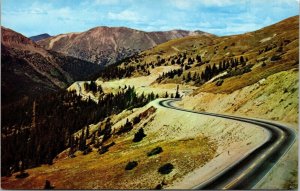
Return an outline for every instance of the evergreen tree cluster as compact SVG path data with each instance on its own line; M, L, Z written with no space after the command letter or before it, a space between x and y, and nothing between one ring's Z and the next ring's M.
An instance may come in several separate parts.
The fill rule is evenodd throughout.
M183 74L183 69L172 70L159 76L156 81L159 83L163 81L165 79L172 79L176 76L181 77L183 82L187 83L192 82L196 85L200 85L211 79L215 76L227 70L240 70L237 68L240 64L243 68L248 60L249 59L246 59L242 55L239 59L237 58L233 58L226 60L220 61L219 65L213 64L214 65L207 64L202 72L194 72L188 71L187 74ZM191 67L188 65L184 65L184 70L189 70ZM200 56L198 57L197 55L196 60L201 62L201 58ZM192 62L193 59L190 60L190 57L188 62ZM247 70L244 71L248 71L248 68Z
M85 91L90 92L88 91L92 91L94 93L99 92L100 94L103 93L103 90L101 85L98 85L94 82L96 81L91 81L90 83L86 82L84 83L84 87Z
M2 109L2 137L1 141L2 167L1 169L2 175L6 175L13 171L18 171L18 165L19 161L23 162L25 168L35 167L41 164L52 164L52 161L57 154L69 147L75 148L74 144L80 150L86 150L86 139L96 135L90 135L88 129L83 130L87 125L101 121L112 114L116 114L124 110L142 106L146 104L157 97L153 93L146 96L143 94L139 96L136 93L134 87L129 87L116 94L107 94L99 99L98 104L90 100L84 101L74 92L68 92L64 91L35 98L36 99L26 99L21 102ZM107 122L107 127L99 134L104 134L104 138L107 139L111 136L111 125ZM78 139L72 137L72 134L82 128L82 137Z
M176 69L166 72L168 73L162 73L164 74L160 75L159 76L156 80L159 84L162 80L167 78L172 79L176 76L180 77L182 75L183 71L183 69L179 68L181 69Z
M168 58L162 58L158 55L156 58L156 61L154 61L147 63L144 62L140 59L141 55L135 55L131 57L124 59L120 61L115 64L105 68L100 72L95 75L94 78L100 78L104 80L120 79L128 77L130 77L136 72L142 75L150 75L150 68L154 69L153 68L165 65L165 66L170 64L173 65L177 64L182 66L183 67L187 70L192 67L190 65L196 63L196 66L200 66L204 64L200 55L198 55L194 58L190 57L188 59L186 53L180 53L180 54L172 56Z

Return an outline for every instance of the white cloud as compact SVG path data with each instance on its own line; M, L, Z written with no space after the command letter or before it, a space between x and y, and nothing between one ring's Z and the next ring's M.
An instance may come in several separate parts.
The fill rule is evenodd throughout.
M77 32L84 31L97 26L124 26L150 31L177 29L197 30L201 30L214 33L218 35L226 34L239 33L254 30L274 23L278 21L298 13L298 0L229 0L147 0L80 0L78 4L74 4L61 3L61 0L50 0L46 1L38 0L31 1L31 3L17 4L18 3L4 4L2 11L2 25L22 33L28 36L46 32L52 35L69 32Z
M145 19L146 18L140 15L135 12L129 10L125 10L123 11L122 11L118 13L108 12L108 18L114 20L126 21L137 22L141 21Z
M87 26L87 21L93 21L100 18L96 16L95 12L91 11L82 10L79 12L66 6L64 7L55 8L52 4L42 3L33 3L25 9L8 10L3 12L3 16L2 25L22 33L27 36L38 35L36 34L47 33L53 35L58 33L75 32L86 30L92 27Z
M170 0L169 2L174 6L178 8L179 9L183 9L183 10L192 8L198 6L215 6L220 7L237 3L237 0Z

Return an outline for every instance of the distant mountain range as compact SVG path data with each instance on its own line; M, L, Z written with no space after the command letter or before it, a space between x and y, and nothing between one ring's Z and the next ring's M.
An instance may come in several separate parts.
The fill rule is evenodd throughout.
M41 93L57 91L58 90L66 87L75 81L87 79L88 76L100 70L100 66L92 63L51 51L45 50L34 42L21 34L7 28L1 26L1 46L2 62L1 67L2 81L1 85L2 95L2 103L6 103L17 100L25 96L37 95Z
M174 30L162 32L146 32L123 27L96 27L84 32L63 34L40 40L37 43L46 49L51 50L88 61L102 65L109 65L137 53L173 39L181 38L187 36L203 35L208 36L214 36L214 35L200 31L194 31Z
M45 33L43 34L38 35L30 37L29 38L33 41L37 41L42 40L46 38L51 37L49 34Z
M25 96L37 95L41 93L56 91L60 89L64 89L75 81L88 79L99 72L103 66L107 66L125 58L170 40L188 36L194 36L198 35L209 36L215 36L210 34L199 31L194 32L181 30L175 30L163 32L145 32L122 27L97 27L81 33L71 33L52 36L46 33L28 38L19 33L5 27L1 27L2 35L1 47L2 59L1 70L2 68L2 81L1 85L2 91L2 99L3 103L17 100Z

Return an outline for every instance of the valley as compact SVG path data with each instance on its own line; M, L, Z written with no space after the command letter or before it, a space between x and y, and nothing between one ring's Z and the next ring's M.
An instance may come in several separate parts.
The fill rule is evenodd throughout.
M5 163L2 169L1 186L5 189L43 189L47 180L54 189L254 189L297 189L298 159L299 74L299 16L295 16L258 30L238 35L226 36L217 36L202 32L196 33L180 31L170 31L165 39L153 42L162 33L153 33L149 34L124 28L112 28L98 27L82 33L72 33L49 37L35 42L25 38L10 48L7 43L2 45L10 58L19 51L27 53L24 49L44 56L40 58L50 65L27 61L27 57L18 56L28 64L23 72L17 72L12 66L8 66L11 75L21 75L20 82L25 76L36 83L47 84L57 92L46 97L42 92L36 97L31 97L30 90L22 94L28 97L5 108L4 121L2 128L2 153ZM119 47L118 42L122 35L134 36L135 45L129 50L126 43ZM9 96L9 86L5 80L2 88ZM89 43L94 40L102 45L95 48ZM23 146L18 149L12 149L15 142ZM33 70L43 76L32 77ZM126 49L125 53L118 51L120 47ZM36 150L29 149L34 142ZM110 47L101 52L104 45ZM118 45L112 47L108 42ZM116 35L111 38L107 33ZM44 132L49 133L49 137L45 136ZM102 34L107 37L99 38ZM24 178L17 178L23 174ZM30 44L25 46L24 41Z

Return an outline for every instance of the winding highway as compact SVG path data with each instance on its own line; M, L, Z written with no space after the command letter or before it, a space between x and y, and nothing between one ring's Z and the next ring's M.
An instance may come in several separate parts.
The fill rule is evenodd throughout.
M204 182L199 183L194 189L202 189L206 190L211 189L251 189L261 181L270 171L279 160L282 157L287 153L295 141L297 137L296 133L293 129L278 123L272 122L266 120L250 118L219 114L215 113L203 112L194 111L181 108L174 106L173 103L181 99L168 99L166 100L159 101L159 105L166 108L204 115L206 115L223 118L236 121L244 122L256 125L269 131L271 137L264 143L259 147L249 154L245 156L239 161L238 161L215 176L209 179Z

